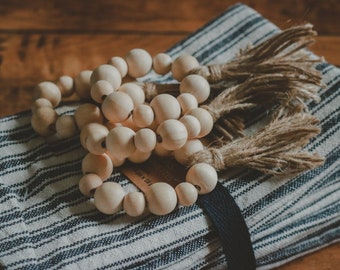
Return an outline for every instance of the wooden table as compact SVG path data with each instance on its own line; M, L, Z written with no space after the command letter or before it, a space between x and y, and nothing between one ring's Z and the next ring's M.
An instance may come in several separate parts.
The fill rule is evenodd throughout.
M123 56L132 48L139 47L148 50L152 55L165 50L197 29L238 1L228 0L182 0L170 1L144 0L130 1L124 0L112 1L106 0L92 1L76 0L72 1L58 0L47 1L43 0L0 0L0 117L30 109L33 86L41 81L48 80L54 81L61 75L73 76L83 69L92 69L98 65L104 63L113 55ZM284 28L306 21L311 22L319 33L316 44L311 48L316 54L324 56L330 63L340 67L340 0L288 0L282 1L260 0L245 0L242 2L255 9L278 26ZM313 270L335 269L340 263L340 244L335 244L278 268L282 270L304 269Z

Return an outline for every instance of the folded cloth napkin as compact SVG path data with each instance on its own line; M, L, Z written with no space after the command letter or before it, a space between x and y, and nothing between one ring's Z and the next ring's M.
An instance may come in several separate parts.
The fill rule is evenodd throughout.
M101 214L95 209L92 203L79 192L78 183L81 176L81 161L85 154L77 136L69 139L47 142L33 131L30 124L31 112L25 112L0 119L0 264L7 269L138 269L197 269L204 268L225 269L227 263L218 234L209 218L199 206L180 207L167 216L155 216L147 214L138 218L129 217L123 211L109 216ZM221 178L222 185L227 188L239 207L248 227L258 269L268 269L281 265L295 258L340 240L340 218L339 135L340 70L326 62L317 66L323 75L323 82L328 86L320 91L321 103L309 103L310 112L319 118L322 133L308 144L307 150L317 152L326 157L325 165L292 178L278 178L248 171L240 172L229 177L227 182ZM280 30L246 5L237 4L193 34L170 49L168 53L174 57L184 52L194 55L202 64L226 62L234 57L240 48L245 48L249 43L258 44ZM137 189L117 170L108 181L117 181L128 191ZM72 113L76 105L58 108L59 113ZM170 76L161 78L151 73L147 78L160 81L171 80Z

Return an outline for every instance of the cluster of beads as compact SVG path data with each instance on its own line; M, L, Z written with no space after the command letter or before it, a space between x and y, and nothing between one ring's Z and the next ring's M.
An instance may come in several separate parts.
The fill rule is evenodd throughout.
M81 72L73 79L67 76L60 77L56 84L49 82L41 82L36 88L34 94L32 125L36 132L46 137L56 132L60 138L71 137L80 131L80 142L89 152L82 161L82 169L84 174L79 183L80 190L85 196L94 196L94 204L98 210L106 214L112 214L124 208L127 214L133 216L141 215L147 207L151 213L158 215L169 214L178 204L187 206L195 203L198 195L212 192L217 182L217 173L211 165L203 163L196 164L188 169L185 181L174 188L166 183L153 183L145 193L133 192L126 194L119 184L106 181L112 173L114 167L119 167L127 160L136 163L146 162L153 153L162 156L173 156L180 164L187 165L190 155L205 148L199 139L210 133L213 127L213 119L210 113L199 105L206 101L210 93L210 86L206 79L198 75L187 73L200 65L193 56L183 55L172 61L171 57L163 53L157 55L153 58L143 49L133 49L124 57L113 57L105 64L99 66L92 71L86 70ZM151 69L162 75L171 71L173 75L180 83L178 97L165 93L156 96L147 104L142 84L135 82L122 83L125 77L139 78L149 73ZM74 91L82 98L91 98L94 102L81 104L72 115L59 116L54 109L60 102L62 98L71 95Z

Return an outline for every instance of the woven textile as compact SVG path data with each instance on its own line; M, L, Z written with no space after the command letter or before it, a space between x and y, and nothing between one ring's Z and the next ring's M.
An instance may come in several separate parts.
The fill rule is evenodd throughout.
M217 233L204 211L196 205L189 207L180 207L170 214L162 217L147 214L138 218L129 217L123 211L111 216L100 214L88 199L79 192L78 183L81 176L81 161L86 153L79 144L79 137L47 143L33 131L30 124L31 112L25 112L0 119L0 264L7 269L191 269L212 268L225 270L227 263ZM317 66L323 75L323 82L328 86L320 91L321 103L309 103L311 113L319 118L322 133L307 145L308 151L317 152L326 157L325 165L292 178L271 177L249 170L221 176L220 180L233 196L241 211L249 230L258 268L267 269L283 264L297 257L323 247L340 239L340 178L339 145L340 131L339 110L340 70L326 62ZM237 4L193 34L170 49L168 53L174 57L184 52L194 55L202 64L226 62L234 57L240 48L245 48L249 43L258 44L280 30L246 5ZM128 191L137 189L117 170L108 181L118 182ZM58 108L58 113L72 113L76 105L72 104ZM151 74L146 78L159 81L171 80L170 76L161 77Z

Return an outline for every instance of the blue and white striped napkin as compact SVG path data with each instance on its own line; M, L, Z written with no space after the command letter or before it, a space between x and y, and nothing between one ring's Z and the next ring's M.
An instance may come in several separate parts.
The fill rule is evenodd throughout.
M196 269L206 268L225 269L227 263L218 236L210 220L198 206L181 207L167 216L144 215L138 218L129 217L123 212L108 216L99 213L88 199L78 191L78 182L81 176L81 161L85 153L80 145L78 137L47 143L32 130L30 123L31 112L25 112L0 119L0 265L6 269ZM323 75L323 82L328 86L320 92L322 100L319 104L309 103L310 111L319 118L322 133L307 146L308 151L317 152L327 158L323 166L290 179L284 179L247 171L235 174L223 183L238 204L249 230L258 268L267 269L281 265L297 257L340 240L340 185L339 138L340 70L326 62L317 66ZM240 48L245 48L249 43L258 44L280 30L246 5L239 4L232 7L220 16L169 50L169 54L174 57L183 52L193 54L202 63L223 63L233 58ZM117 171L109 180L118 182L127 190L137 189L126 178ZM76 108L72 104L59 109L59 113L70 113ZM156 75L151 74L148 79L160 80ZM162 80L172 80L169 76Z

